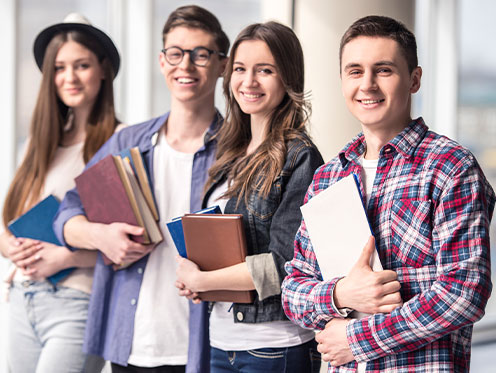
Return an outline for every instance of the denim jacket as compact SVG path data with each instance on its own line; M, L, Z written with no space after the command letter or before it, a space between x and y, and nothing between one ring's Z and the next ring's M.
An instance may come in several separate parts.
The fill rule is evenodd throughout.
M242 197L237 207L237 196L229 199L224 212L242 214L244 225L248 251L246 261L251 275L255 284L256 292L254 303L249 304L233 304L233 314L235 322L257 323L281 320L287 320L282 308L281 299L281 284L286 274L284 267L285 263L293 258L294 252L293 245L295 236L301 221L301 214L300 210L306 191L312 180L314 172L323 162L322 157L315 145L307 137L287 142L287 156L282 170L273 183L269 194L267 198L260 197L257 192L251 193L247 205ZM212 192L226 180L226 174L219 174L207 191L203 200L204 208Z

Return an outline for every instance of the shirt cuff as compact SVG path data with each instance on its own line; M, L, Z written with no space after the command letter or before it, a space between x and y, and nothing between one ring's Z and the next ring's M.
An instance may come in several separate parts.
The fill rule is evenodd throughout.
M332 287L330 292L332 307L336 310L338 314L344 318L348 317L351 312L353 312L353 309L345 307L346 308L337 308L334 302L334 297L333 295L335 287Z
M260 300L262 300L270 296L281 294L281 285L275 263L271 252L262 254L247 256L246 259L247 266L253 281Z

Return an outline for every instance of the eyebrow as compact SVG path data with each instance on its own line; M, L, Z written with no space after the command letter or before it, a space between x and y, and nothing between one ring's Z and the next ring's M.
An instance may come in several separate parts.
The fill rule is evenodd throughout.
M388 60L382 60L384 61L379 61L373 64L373 66L377 67L380 66L388 66L395 67L398 65L392 61ZM346 71L353 68L362 67L362 64L358 63L353 63L353 62L348 64L344 67L343 71Z
M89 57L83 57L78 59L70 62L75 63L89 61L92 59ZM55 63L64 63L67 61L63 60L55 60Z
M270 63L258 63L254 65L257 67L266 66L270 66L274 68L275 70L276 68L276 66ZM234 66L234 64L245 65L243 62L239 61L234 61L233 64Z

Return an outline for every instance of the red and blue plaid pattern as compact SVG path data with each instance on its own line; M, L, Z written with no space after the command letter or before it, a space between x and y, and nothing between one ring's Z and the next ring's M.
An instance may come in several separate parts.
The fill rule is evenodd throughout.
M473 155L454 141L428 130L420 117L412 123L381 150L377 172L370 200L366 209L383 267L396 271L402 287L401 292L404 304L389 314L376 314L360 320L353 320L347 327L348 341L357 362L367 362L367 372L465 372L469 370L472 329L472 324L484 315L484 310L492 288L490 275L489 226L495 203L495 195ZM288 275L281 286L285 312L291 320L306 328L323 329L330 318L341 317L332 304L332 293L337 279L323 281L304 222L303 220L295 239L295 258L286 264ZM317 170L305 198L305 202L332 184L351 173L361 177L361 167L358 160L365 150L364 136L360 134L335 158ZM329 367L329 372L354 372L357 364L353 362L337 368Z

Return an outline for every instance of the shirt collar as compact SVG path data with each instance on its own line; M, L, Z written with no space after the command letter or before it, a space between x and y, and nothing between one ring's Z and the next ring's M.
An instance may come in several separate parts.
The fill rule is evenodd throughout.
M380 153L380 157L391 157L396 153L397 153L406 158L412 157L418 145L425 136L428 129L421 117L411 121L406 128L381 149ZM360 133L348 143L338 156L344 168L348 162L353 161L358 163L358 159L364 154L366 148L364 134Z

